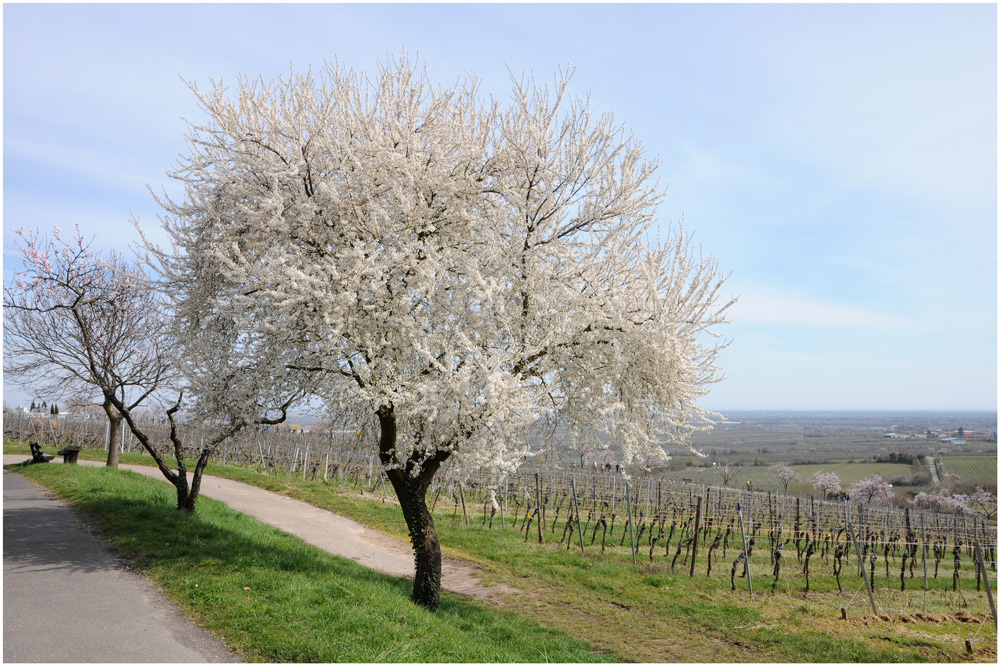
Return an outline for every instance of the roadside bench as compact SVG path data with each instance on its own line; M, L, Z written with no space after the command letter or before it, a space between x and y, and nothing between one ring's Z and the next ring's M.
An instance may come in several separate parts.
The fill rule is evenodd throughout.
M63 464L77 464L78 455L81 449L79 446L67 446L56 452L63 457Z
M37 441L31 441L29 444L31 451L32 459L32 463L46 463L54 459L55 456L43 453L40 445Z

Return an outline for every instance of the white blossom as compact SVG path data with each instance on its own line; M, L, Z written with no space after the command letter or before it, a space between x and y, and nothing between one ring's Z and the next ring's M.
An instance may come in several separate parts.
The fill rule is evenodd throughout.
M884 478L877 474L873 474L870 478L857 481L851 484L850 489L850 495L853 502L860 503L866 503L880 505L888 504L891 500L893 495L892 486Z
M299 386L334 412L391 415L397 428L390 461L417 476L426 460L448 454L456 471L488 468L510 474L530 451L524 433L545 424L564 424L576 440L611 442L622 463L662 454L661 436L680 441L710 415L696 404L720 376L715 363L722 344L715 333L729 304L719 299L724 278L678 224L661 235L652 233L664 192L653 179L656 164L609 114L596 116L585 101L567 98L568 75L559 75L551 87L528 80L515 83L509 104L484 99L472 77L454 88L435 88L406 61L384 66L373 79L329 63L318 80L309 72L268 83L242 78L231 95L220 83L196 92L208 119L189 125L188 153L172 174L187 186L182 201L162 198L172 250L150 248L152 262L161 270L182 324L193 391L205 411L252 414L275 406Z
M825 498L829 494L839 493L841 490L841 482L837 474L830 472L815 472L810 482L816 490L823 492Z

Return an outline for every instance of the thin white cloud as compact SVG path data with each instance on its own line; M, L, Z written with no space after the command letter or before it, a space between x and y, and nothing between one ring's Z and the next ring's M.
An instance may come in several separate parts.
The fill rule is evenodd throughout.
M739 301L730 312L730 319L736 323L777 324L804 326L832 326L854 328L894 328L906 325L906 320L896 315L856 305L831 302L794 292L782 292L766 287L758 287L741 292Z
M49 168L68 171L82 179L100 182L117 190L130 189L144 190L154 169L144 163L143 156L108 152L94 146L83 146L53 141L37 136L30 138L14 136L5 139L5 158L29 161L41 161ZM160 168L161 173L166 169Z

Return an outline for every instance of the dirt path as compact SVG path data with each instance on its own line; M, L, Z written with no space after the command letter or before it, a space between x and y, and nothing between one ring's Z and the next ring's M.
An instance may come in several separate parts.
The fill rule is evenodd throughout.
M362 565L390 575L412 578L414 571L413 554L408 543L331 512L291 498L246 484L218 477L205 475L202 480L201 494L224 503L265 523L271 525L329 553L350 559ZM442 587L446 590L488 602L515 590L503 585L486 586L478 580L476 567L463 561L445 558L442 565ZM124 469L166 482L157 468L132 465L120 465ZM22 455L4 455L4 464L20 462L30 457ZM80 465L101 466L101 462L80 460Z

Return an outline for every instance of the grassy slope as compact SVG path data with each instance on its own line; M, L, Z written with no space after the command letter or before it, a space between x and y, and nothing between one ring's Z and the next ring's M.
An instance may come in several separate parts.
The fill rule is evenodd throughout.
M877 597L880 608L890 609L895 621L865 619L868 604L856 576L842 576L845 592L840 595L826 565L821 566L815 557L810 594L803 593L804 579L794 561L794 551L787 557L776 596L770 594L771 577L755 581L756 596L751 600L744 581L737 579L738 591L730 591L728 560L717 563L710 579L704 576L704 556L700 556L697 577L685 576L680 565L672 572L660 549L653 564L648 563L648 547L639 553L647 562L638 568L631 564L627 548L612 547L604 557L596 545L581 556L578 547L537 546L536 530L527 544L522 533L477 527L482 516L466 529L441 502L436 516L445 553L480 563L486 581L503 582L529 593L504 597L499 603L542 625L557 628L634 661L722 661L886 661L965 661L964 641L979 625L962 623L951 618L966 602L977 613L985 609L985 595L975 593L966 568L963 594L951 594L948 571L931 584L936 590L927 595L915 579L906 593L888 587L880 572ZM404 527L397 507L349 492L338 493L339 486L260 475L251 470L225 467L210 472L263 486L338 512L383 530L403 535ZM995 661L995 631L988 625L981 630L972 661ZM545 533L547 541L558 541L560 530ZM841 621L839 608L847 606L850 620ZM915 621L917 612L936 619Z
M174 495L166 485L126 471L57 465L31 465L21 470L25 475L46 485L97 524L100 531L205 627L220 636L249 660L293 662L479 662L594 661L608 658L582 641L500 609L493 609L454 595L444 595L439 612L430 613L409 602L409 581L379 574L347 560L334 557L207 498L201 498L196 515L186 516L173 509Z

